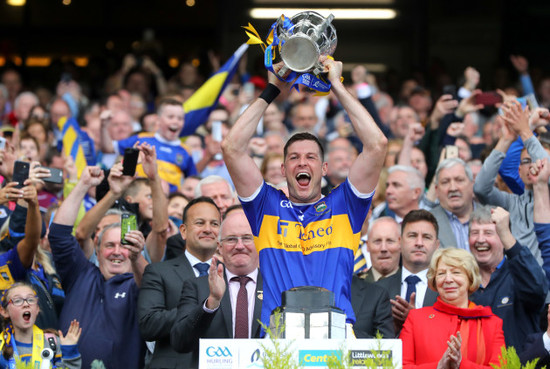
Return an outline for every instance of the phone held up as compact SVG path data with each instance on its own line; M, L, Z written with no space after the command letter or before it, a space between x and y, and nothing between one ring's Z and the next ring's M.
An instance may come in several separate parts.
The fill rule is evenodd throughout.
M123 213L121 216L121 244L126 245L130 244L129 242L125 240L125 236L128 232L133 230L137 230L137 220L136 215L129 213Z
M50 171L50 175L51 176L42 178L43 181L46 182L57 184L63 184L63 172L61 169L46 167L42 167L49 170Z
M17 182L18 184L14 187L18 188L22 188L24 185L25 180L29 177L30 162L21 161L17 160L14 164L13 173L13 182Z
M502 96L497 93L497 92L492 91L490 92L483 92L475 96L475 104L478 105L480 104L486 106L493 106L499 103L503 102Z
M124 152L123 163L122 161L123 167L123 175L132 176L136 175L135 174L137 164L139 155L139 150L135 148L126 148Z

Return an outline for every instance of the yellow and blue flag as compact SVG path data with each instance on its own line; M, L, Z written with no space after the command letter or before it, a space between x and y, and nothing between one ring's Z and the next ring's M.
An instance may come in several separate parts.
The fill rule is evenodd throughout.
M62 134L62 139L58 144L58 149L66 155L72 157L76 166L79 179L82 172L87 165L96 165L95 154L95 149L93 141L86 132L82 131L76 119L74 118L67 119L66 117L62 117L58 122L58 127Z
M238 67L241 58L248 48L248 44L242 44L236 51L219 70L210 77L183 105L185 114L185 125L180 133L180 137L186 136L194 133L198 127L206 122L211 111L214 110L220 96L227 85L231 80Z

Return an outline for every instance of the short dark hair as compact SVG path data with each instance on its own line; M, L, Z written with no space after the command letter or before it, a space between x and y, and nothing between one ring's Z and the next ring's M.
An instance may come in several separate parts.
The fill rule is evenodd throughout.
M208 203L214 206L218 212L221 218L221 213L218 207L212 199L208 197L202 196L201 196L191 200L186 206L184 209L182 219L182 223L185 224L187 219L187 214L190 208L195 205L199 203Z
M183 194L179 192L173 192L168 195L168 199L169 201L173 199L173 198L180 197L184 199L189 202L191 200L188 197Z
M320 151L320 157L322 162L324 159L324 149L319 139L314 135L308 132L300 132L291 136L286 143L284 147L284 158L285 160L287 155L288 149L288 147L295 142L300 141L311 141L315 142L318 146Z
M414 223L422 221L426 221L432 224L436 232L436 237L438 237L439 226L436 219L432 213L426 210L422 209L413 210L406 214L402 221L401 228L401 234L403 235L406 225L410 223Z
M157 114L160 115L162 114L162 109L166 106L172 105L175 106L182 106L183 104L182 102L177 99L173 98L164 98L159 101L157 110Z
M243 208L241 204L237 204L233 205L230 205L232 206L228 207L224 215L223 216L223 220L225 220L230 212L234 211L235 210L243 210Z
M142 186L149 186L150 188L150 181L148 178L138 177L132 181L123 194L122 198L126 198L128 196L132 196L132 197L136 196Z

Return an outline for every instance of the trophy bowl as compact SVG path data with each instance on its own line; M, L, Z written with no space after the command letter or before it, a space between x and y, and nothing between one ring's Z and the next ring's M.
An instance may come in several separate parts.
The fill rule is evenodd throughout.
M290 18L290 26L286 27L281 17L277 23L277 33L281 41L280 57L287 68L298 73L305 73L314 71L318 69L319 73L323 69L319 62L319 57L325 55L333 55L337 44L337 37L335 28L331 23L334 17L331 13L326 19L317 12L311 11L306 11L297 14Z

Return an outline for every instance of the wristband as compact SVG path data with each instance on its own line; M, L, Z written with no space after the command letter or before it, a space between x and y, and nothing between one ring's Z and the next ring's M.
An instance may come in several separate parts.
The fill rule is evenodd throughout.
M265 101L269 104L280 94L280 91L278 87L273 84L269 83L259 97Z

